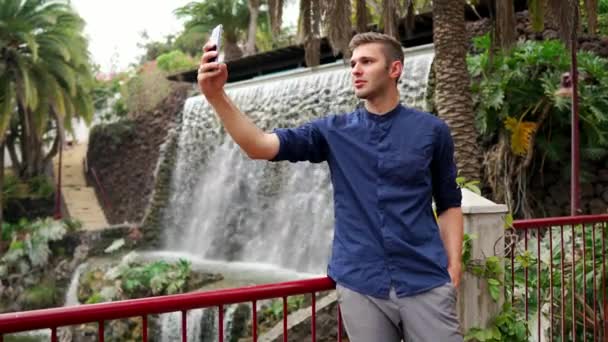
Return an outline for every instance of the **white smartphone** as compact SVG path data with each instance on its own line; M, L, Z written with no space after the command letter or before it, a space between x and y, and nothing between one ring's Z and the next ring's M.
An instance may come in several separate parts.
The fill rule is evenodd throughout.
M216 62L217 61L219 63L223 61L223 57L220 53L221 45L222 47L223 28L222 24L218 24L212 31L210 38L210 42L212 42L216 47L215 49L218 53L218 57L211 60L212 62Z

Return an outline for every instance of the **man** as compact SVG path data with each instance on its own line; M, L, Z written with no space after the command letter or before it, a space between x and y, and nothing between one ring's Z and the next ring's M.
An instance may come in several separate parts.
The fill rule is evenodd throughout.
M328 162L334 191L335 232L328 274L336 283L346 329L352 342L388 341L462 341L456 310L456 290L460 282L463 229L460 192L455 181L456 173L451 135L446 124L434 116L400 105L397 83L403 69L403 51L399 42L389 36L377 33L364 33L355 36L350 44L353 53L350 61L352 78L356 96L365 100L365 106L347 114L328 116L291 129L275 129L273 133L265 133L253 124L232 102L223 90L227 77L226 65L208 62L217 55L209 44L205 46L198 77L200 90L217 113L227 131L247 155L252 159ZM434 218L431 198L436 202L439 226Z

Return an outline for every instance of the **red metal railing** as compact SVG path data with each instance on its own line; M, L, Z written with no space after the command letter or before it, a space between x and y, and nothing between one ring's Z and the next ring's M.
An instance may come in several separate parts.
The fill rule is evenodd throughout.
M87 305L10 313L0 315L0 342L3 340L4 334L43 329L51 329L51 341L57 341L57 328L65 326L87 323L98 323L98 341L104 341L104 321L133 317L142 317L142 340L147 342L148 328L148 315L173 312L181 312L182 341L187 341L187 310L214 307L218 308L219 316L218 341L224 342L223 315L224 305L247 302L251 302L253 319L252 328L253 342L257 341L257 319L256 304L258 300L277 298L283 298L283 341L288 341L287 322L287 297L295 295L310 294L312 298L312 309L311 328L312 342L316 341L316 316L315 293L334 289L335 285L330 278L323 277L313 279L214 291L190 293ZM342 341L342 327L339 307L338 305L337 318L339 323L337 329L338 341Z
M510 272L506 272L510 282L511 301L514 309L522 309L528 322L536 318L536 326L528 326L529 333L537 335L539 341L542 334L550 341L556 340L559 335L561 341L608 341L608 312L606 278L606 238L608 227L608 215L590 215L514 221L513 227L516 233L512 238L507 253L510 257Z

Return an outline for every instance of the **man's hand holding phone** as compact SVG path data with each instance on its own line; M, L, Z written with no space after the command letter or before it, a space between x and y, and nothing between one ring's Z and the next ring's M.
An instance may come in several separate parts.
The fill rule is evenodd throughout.
M198 70L198 74L197 79L200 91L208 100L221 95L228 76L226 64L222 63L218 61L219 51L221 44L221 27L214 29L210 39L203 48L203 53Z

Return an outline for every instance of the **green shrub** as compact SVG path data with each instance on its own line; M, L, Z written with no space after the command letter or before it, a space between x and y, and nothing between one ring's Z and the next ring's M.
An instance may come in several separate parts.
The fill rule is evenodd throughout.
M24 309L36 309L47 308L52 307L56 305L57 297L57 290L53 282L46 282L27 289L23 293L21 302Z

